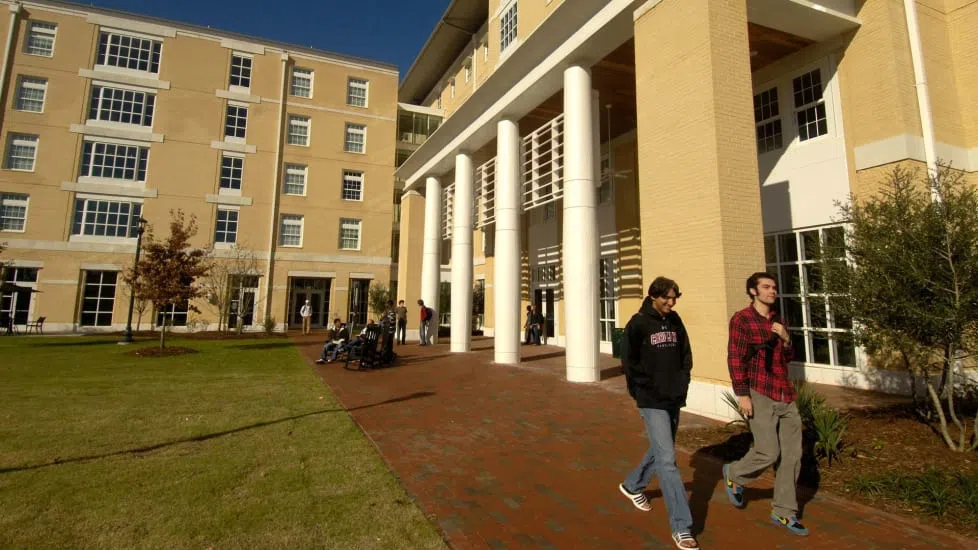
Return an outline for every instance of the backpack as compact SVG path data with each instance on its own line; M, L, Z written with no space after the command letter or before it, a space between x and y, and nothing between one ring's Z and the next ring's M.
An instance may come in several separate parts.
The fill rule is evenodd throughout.
M426 320L430 320L433 318L434 314L434 310L431 308L426 306L425 310Z

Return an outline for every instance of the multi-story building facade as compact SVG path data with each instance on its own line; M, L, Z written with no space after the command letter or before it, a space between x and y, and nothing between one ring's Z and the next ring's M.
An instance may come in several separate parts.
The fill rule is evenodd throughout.
M128 297L121 273L133 263L139 216L147 220L159 239L167 235L171 209L196 217L200 229L192 245L211 250L217 259L246 256L254 260L247 273L235 274L231 313L224 322L260 325L271 316L280 328L300 322L298 311L307 298L313 306L313 326L324 326L332 316L359 323L367 321L367 290L372 283L387 284L390 279L398 73L396 66L174 22L69 3L42 1L8 2L0 14L0 29L6 32L2 77L1 241L6 243L7 278L26 291L5 293L1 308L21 324L44 315L47 328L58 330L119 329L125 325ZM217 313L202 299L200 320L217 327ZM176 325L187 322L186 307L168 313Z
M789 323L796 353L795 374L816 382L897 388L905 382L893 373L874 370L844 336L852 323L836 314L811 269L820 244L845 237L836 221L836 201L870 193L896 163L932 169L941 157L973 177L978 168L977 65L978 2L966 0L679 0L452 0L400 87L399 101L445 112L443 124L397 168L406 190L401 203L399 294L405 300L438 304L439 283L451 281L451 350L468 351L473 287L485 289L485 331L494 336L496 363L519 363L523 307L534 302L545 316L549 341L565 347L568 380L600 380L599 353L610 353L612 329L623 326L638 308L650 281L659 274L677 279L684 294L677 308L689 327L695 356L689 408L711 416L728 415L719 394L730 386L726 366L727 320L748 302L743 283L751 272L768 269L780 278L781 310Z

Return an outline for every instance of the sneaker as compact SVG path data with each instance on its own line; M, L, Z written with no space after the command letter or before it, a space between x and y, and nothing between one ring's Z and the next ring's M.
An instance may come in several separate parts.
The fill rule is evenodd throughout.
M316 364L322 364L326 363L326 361L320 358L315 361Z
M635 507L642 511L650 511L652 507L649 502L647 497L643 491L636 494L631 493L625 488L623 484L619 484L619 488L620 492L630 499Z
M699 548L698 543L691 533L687 532L680 532L678 533L673 533L672 538L677 547L678 548L684 550L698 550Z
M772 511L770 518L773 523L783 527L795 534L801 536L806 536L810 533L807 528L797 520L796 516L784 517L778 515Z
M738 508L743 508L745 505L743 494L743 486L737 486L730 480L729 471L730 464L725 464L723 467L724 483L728 497L733 505Z

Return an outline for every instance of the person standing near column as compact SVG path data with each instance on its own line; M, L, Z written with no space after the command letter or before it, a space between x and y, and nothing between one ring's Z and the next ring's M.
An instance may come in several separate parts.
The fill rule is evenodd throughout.
M431 316L431 309L426 306L423 300L419 299L417 303L420 308L420 320L419 335L420 345L423 346L430 344Z
M396 313L397 323L396 328L395 341L402 345L406 343L407 310L404 300L400 300L396 309Z
M806 536L810 531L797 520L798 507L796 489L802 459L802 423L795 399L796 393L787 373L792 353L789 331L774 310L777 297L777 284L774 276L765 272L756 272L747 279L746 290L752 302L748 307L734 314L729 323L728 366L734 392L737 396L741 413L747 418L755 444L742 459L724 466L723 472L727 495L737 509L745 506L743 486L758 477L764 470L780 461L777 467L771 521L797 535Z
M659 481L669 518L673 541L679 549L698 549L698 544L691 531L693 523L685 487L676 463L675 452L675 437L678 429L680 409L686 405L692 362L690 342L684 324L673 308L681 295L676 281L663 277L657 277L650 286L641 308L626 325L622 342L622 361L629 393L635 399L649 436L649 448L639 464L619 486L619 490L641 511L651 511L651 506L644 491L654 475L658 475Z
M306 335L310 333L311 320L312 312L311 304L310 300L306 300L304 304L300 309L300 314L302 321L302 334Z

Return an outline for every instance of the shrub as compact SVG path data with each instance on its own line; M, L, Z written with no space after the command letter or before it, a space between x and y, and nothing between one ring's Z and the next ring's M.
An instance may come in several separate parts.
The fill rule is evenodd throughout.
M810 429L814 429L814 419L816 412L820 409L825 407L825 399L812 387L801 381L795 384L797 395L796 403L804 426Z
M272 334L275 330L277 324L276 320L274 316L270 316L265 318L263 325L263 327L265 334Z
M923 473L904 475L891 473L877 476L857 476L847 485L851 490L869 497L874 500L879 498L899 501L921 510L925 514L938 517L944 517L950 514L978 519L978 475L950 475L932 467Z
M828 406L821 405L812 410L812 429L815 435L814 452L817 459L826 459L831 467L833 461L840 458L844 444L843 440L848 424L848 418L836 409Z
M737 396L728 390L723 393L723 401L738 415L740 419L731 421L728 425L741 425L749 430L750 429L749 424L747 419L740 410Z

